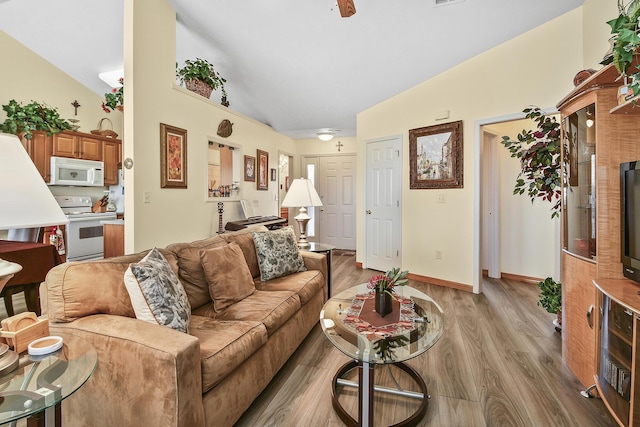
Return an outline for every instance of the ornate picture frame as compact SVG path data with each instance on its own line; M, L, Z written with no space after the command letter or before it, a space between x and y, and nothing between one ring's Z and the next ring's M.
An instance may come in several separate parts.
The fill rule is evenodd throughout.
M256 158L252 156L244 155L244 181L256 182Z
M161 188L187 188L187 130L162 123L160 123L161 175Z
M448 123L409 130L410 185L410 189L463 188L463 132L462 121Z
M258 149L257 150L256 180L257 186L257 190L261 190L264 191L268 190L269 176L269 167L268 152Z

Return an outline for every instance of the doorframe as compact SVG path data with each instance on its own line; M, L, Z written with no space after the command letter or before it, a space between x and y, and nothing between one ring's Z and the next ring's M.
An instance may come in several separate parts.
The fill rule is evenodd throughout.
M499 185L500 175L497 147L499 140L499 136L481 127L481 131L483 155L481 160L484 166L488 168L488 172L485 176L488 181L486 185L481 185L481 191L485 186L487 189L487 200L485 201L488 209L482 209L483 215L489 210L491 215L487 220L487 234L485 237L487 241L487 260L488 276L492 278L499 278L501 273L500 265L500 189ZM483 219L481 215L481 235L484 228ZM481 207L484 205L481 198ZM482 265L482 255L481 257L481 267Z
M473 293L482 293L482 280L483 274L480 260L481 248L482 212L481 207L482 185L482 171L483 141L482 126L497 124L510 121L525 119L527 115L523 112L515 113L476 120L474 122L474 145L477 149L474 152L473 215L473 254L472 258L473 266ZM559 114L558 110L554 108L543 108L542 111L549 115Z
M367 179L367 157L369 144L393 139L398 141L399 158L401 163L400 172L400 191L399 195L400 211L398 220L399 228L399 254L398 258L401 266L403 261L403 242L402 235L403 231L402 212L403 205L402 200L404 185L404 167L403 134L396 134L383 137L364 140L363 179L363 210L362 214L364 219L362 222L361 234L363 237L363 243L364 253L362 267L364 269L368 268L367 233L367 229L366 208L368 204L367 195L368 193L367 188L368 184Z

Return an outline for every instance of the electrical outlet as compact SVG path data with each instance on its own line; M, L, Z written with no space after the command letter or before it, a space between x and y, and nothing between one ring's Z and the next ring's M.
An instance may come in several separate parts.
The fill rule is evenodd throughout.
M437 194L437 200L436 198L437 203L446 203L446 196L443 194Z
M443 255L442 250L438 249L437 249L435 253L435 257L437 260L441 260Z
M143 194L143 202L146 203L150 203L150 192L148 191L144 191Z

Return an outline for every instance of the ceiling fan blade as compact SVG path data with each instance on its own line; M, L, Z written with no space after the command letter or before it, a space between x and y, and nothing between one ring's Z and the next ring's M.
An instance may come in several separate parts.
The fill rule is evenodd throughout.
M353 0L337 0L341 16L345 18L349 17L356 13L355 5L354 4Z

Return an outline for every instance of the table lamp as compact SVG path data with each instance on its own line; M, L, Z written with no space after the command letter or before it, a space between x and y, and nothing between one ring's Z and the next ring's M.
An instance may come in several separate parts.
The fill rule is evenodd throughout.
M298 222L300 234L299 232L298 248L309 248L310 244L307 239L306 233L308 221L312 218L307 213L306 207L311 206L323 206L322 202L313 185L312 181L304 178L294 179L282 202L282 207L299 207L299 214L293 218Z
M0 199L2 203L0 210L0 230L20 228L36 228L54 225L68 224L68 220L56 201L22 144L17 136L4 133L0 133ZM15 273L19 272L23 268L18 264L0 259L0 292Z

